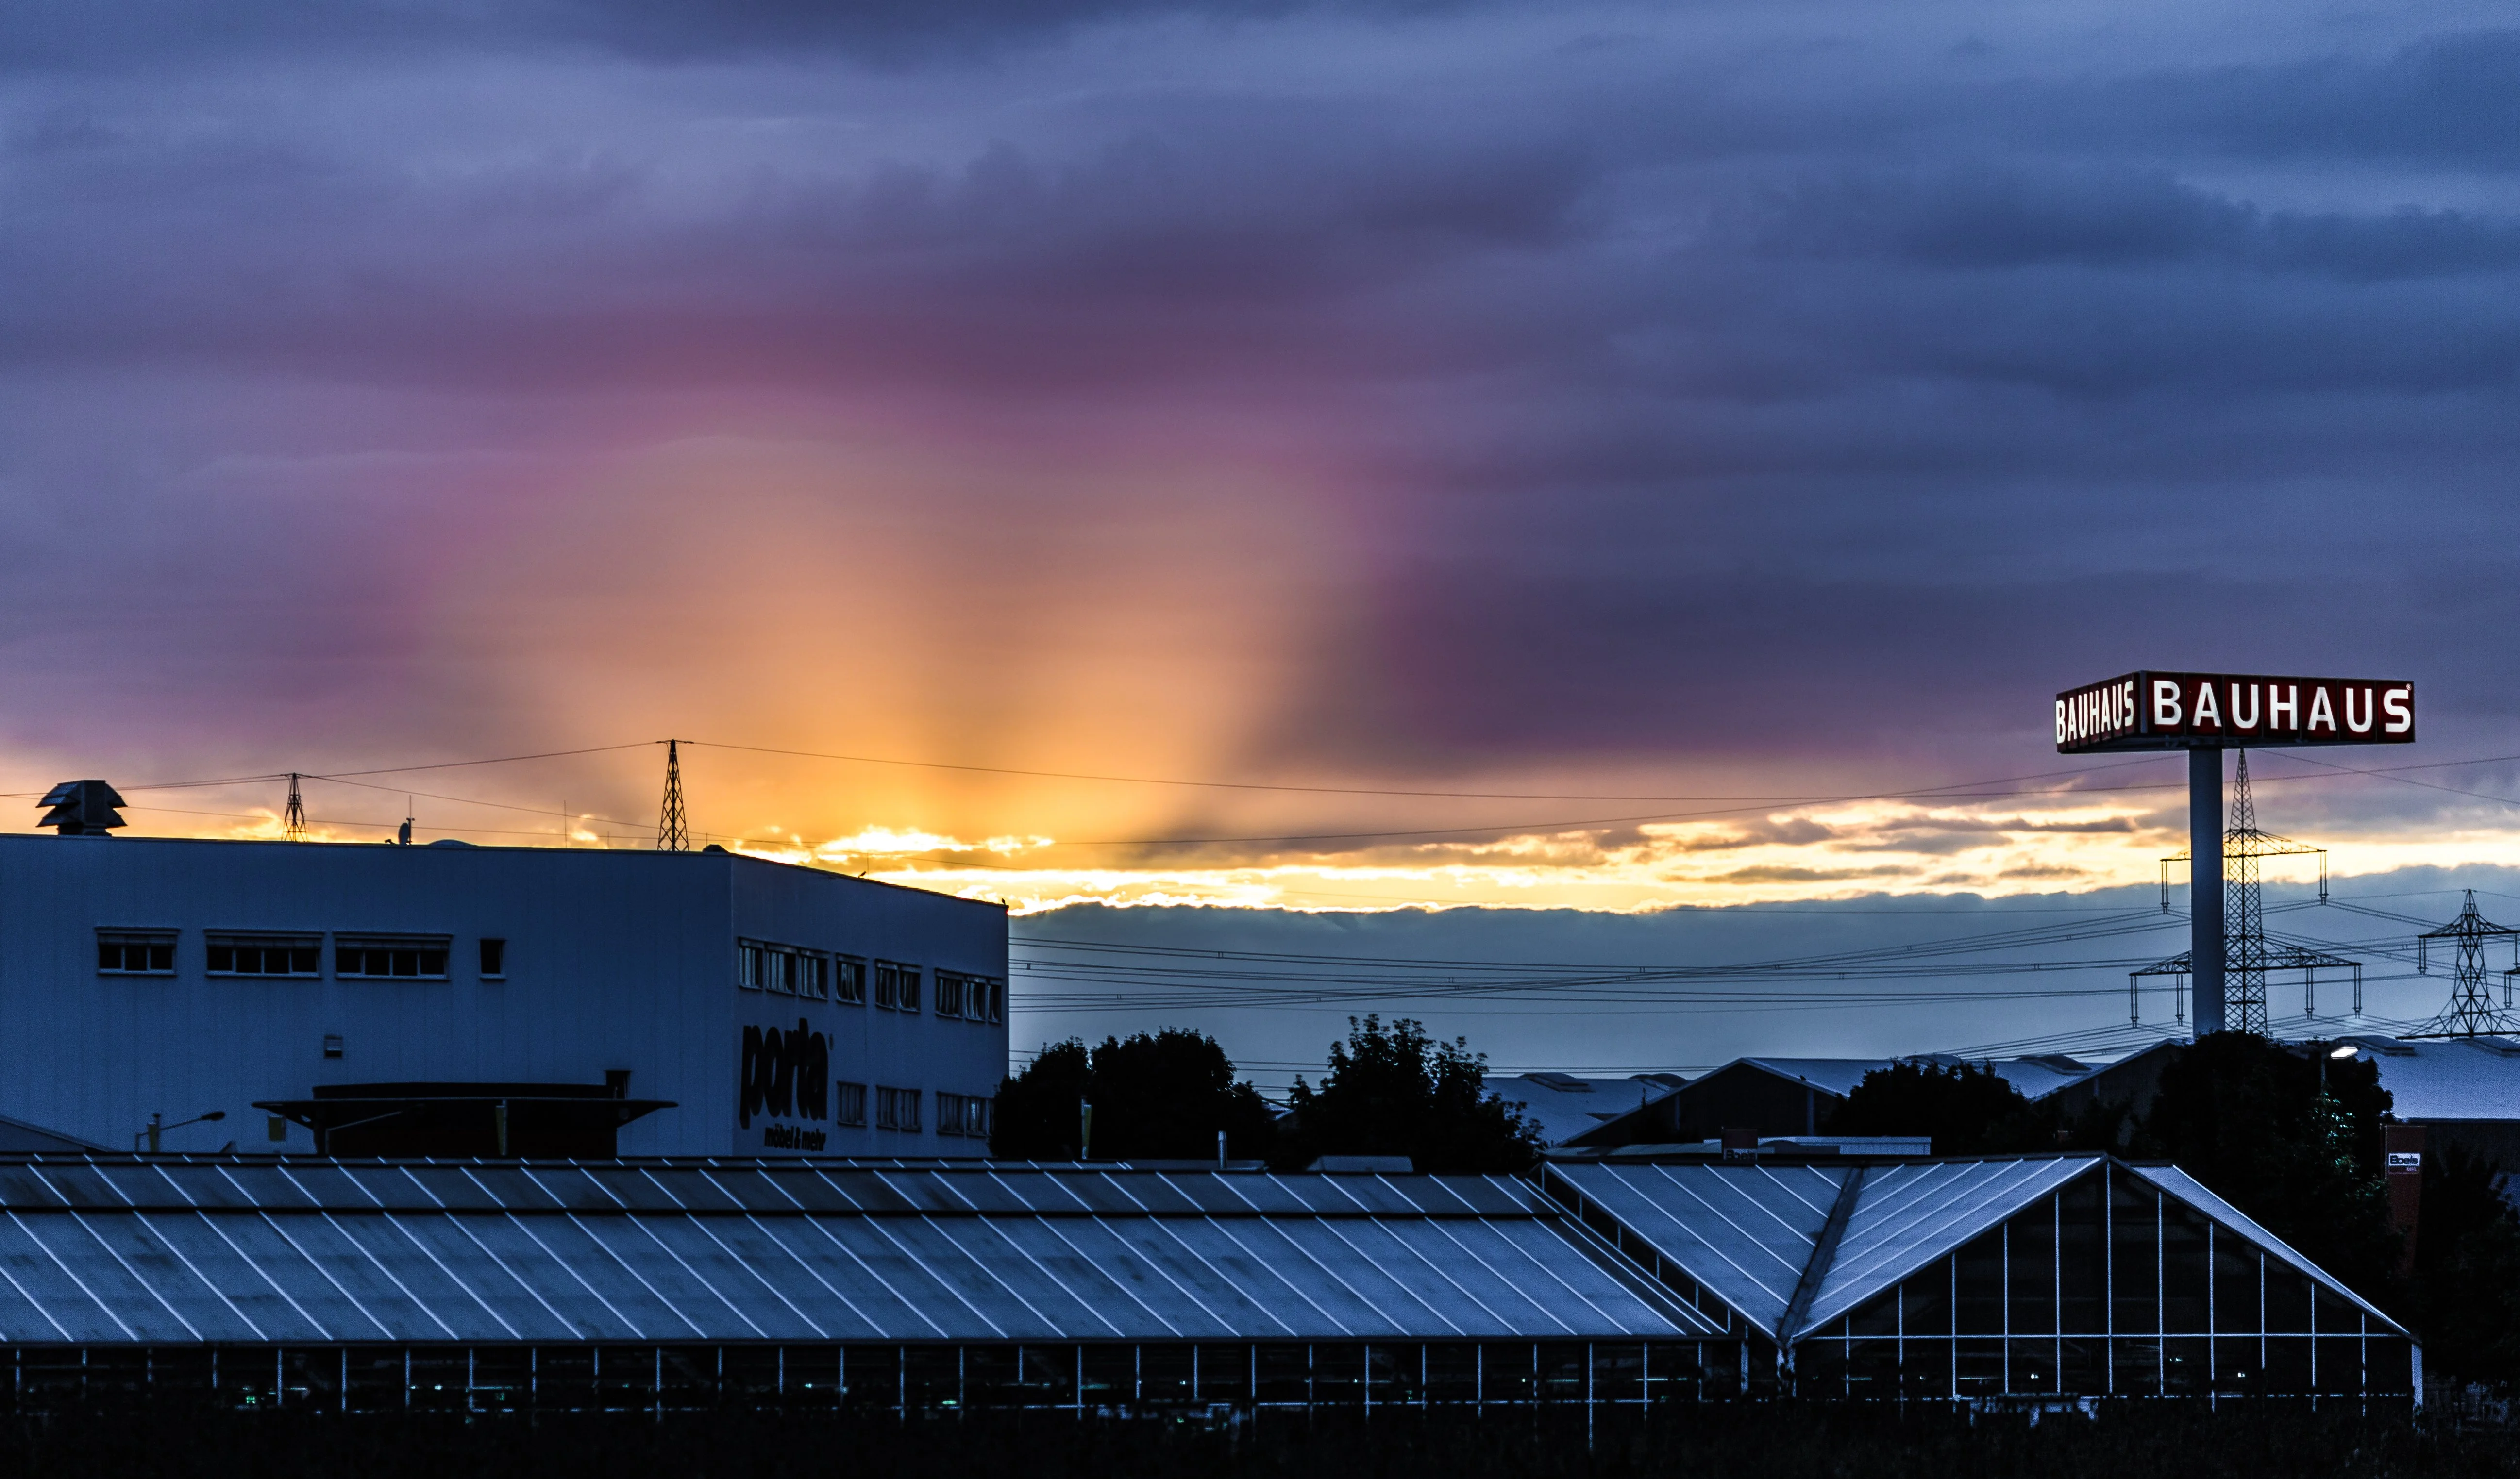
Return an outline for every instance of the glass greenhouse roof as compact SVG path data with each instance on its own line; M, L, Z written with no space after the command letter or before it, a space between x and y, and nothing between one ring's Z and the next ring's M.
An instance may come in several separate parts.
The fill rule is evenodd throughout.
M1162 1172L1041 1166L723 1162L461 1163L50 1156L0 1161L0 1342L476 1342L1686 1339L1718 1333L1712 1324L1584 1235L1531 1187L1506 1178Z

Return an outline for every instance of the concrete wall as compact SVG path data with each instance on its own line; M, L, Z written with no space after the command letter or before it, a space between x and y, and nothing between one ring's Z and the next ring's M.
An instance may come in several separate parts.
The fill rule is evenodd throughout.
M0 835L0 1116L122 1147L155 1111L171 1122L223 1108L227 1121L173 1133L166 1149L313 1149L302 1127L275 1144L253 1100L304 1098L315 1085L391 1081L601 1082L607 1069L631 1069L631 1095L679 1102L622 1131L622 1154L774 1154L764 1118L737 1126L742 1028L792 1028L800 1018L830 1039L832 1080L922 1089L923 1128L917 1136L790 1119L790 1128L824 1132L824 1154L983 1154L984 1143L936 1135L935 1093L992 1096L1007 1068L1007 1027L934 1017L934 970L1006 979L1007 936L1003 907L727 854ZM738 937L921 964L927 981L918 1015L739 989ZM298 931L326 936L320 975L309 980L208 976L205 931ZM364 932L451 936L447 980L341 978L336 969L335 936ZM98 970L99 929L176 930L173 976L117 976ZM481 978L477 941L507 940L504 981Z

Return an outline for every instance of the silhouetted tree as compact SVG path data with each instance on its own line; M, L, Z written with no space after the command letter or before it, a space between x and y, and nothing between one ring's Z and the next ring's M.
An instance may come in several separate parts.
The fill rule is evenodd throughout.
M999 1158L1053 1160L1076 1158L1080 1148L1080 1111L1089 1092L1091 1065L1089 1050L1080 1039L1047 1045L1023 1069L1003 1081L995 1102L990 1153Z
M2052 1118L2039 1112L2011 1084L1990 1070L1969 1064L1943 1065L1910 1062L1869 1071L1827 1120L1827 1134L1847 1136L1929 1136L1937 1155L1965 1155L2055 1148Z
M1510 1173L1530 1167L1543 1144L1539 1133L1510 1105L1485 1089L1485 1057L1468 1051L1465 1038L1447 1044L1431 1040L1418 1022L1403 1018L1385 1027L1375 1015L1351 1020L1348 1040L1330 1046L1327 1069L1318 1090L1298 1076L1290 1099L1291 1112L1282 1134L1281 1164L1299 1167L1322 1155L1408 1155L1421 1172Z
M2166 1157L2345 1282L2376 1300L2390 1292L2402 1241L2389 1224L2382 1175L2382 1125L2392 1101L2373 1063L2362 1060L2330 1061L2250 1034L2228 1032L2202 1037L2168 1066L2131 1147L2137 1154Z
M1272 1146L1274 1115L1250 1084L1236 1080L1234 1064L1214 1039L1191 1029L1167 1029L1107 1040L1090 1053L1079 1039L1051 1045L1000 1089L991 1154L1012 1158L1071 1159L1088 1147L1095 1159L1214 1158L1218 1132L1227 1134L1229 1154L1240 1158L1265 1156ZM1091 1147L1080 1144L1082 1103L1094 1107Z
M2426 1370L2508 1392L2520 1381L2520 1217L2499 1190L2500 1167L2493 1160L2453 1147L2427 1153L2418 1222L2410 1304L2415 1325L2424 1342Z

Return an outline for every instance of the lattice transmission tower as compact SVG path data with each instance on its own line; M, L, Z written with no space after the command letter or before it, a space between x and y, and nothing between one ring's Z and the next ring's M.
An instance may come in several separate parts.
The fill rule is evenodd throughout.
M300 793L300 773L291 773L284 814L284 839L293 842L305 840L306 821Z
M2265 1036L2269 1034L2268 980L2271 971L2299 969L2303 974L2305 1015L2317 1017L2316 970L2346 967L2354 972L2353 1008L2358 1015L2362 1008L2360 962L2284 943L2270 944L2265 933L2260 860L2267 857L2317 854L2320 860L2318 899L2327 900L2326 850L2261 830L2257 824L2245 751L2238 758L2228 828L2224 834L2225 883L2224 985L2226 1029ZM2140 978L2167 975L2181 978L2175 990L2183 1002L2183 979L2193 974L2192 952L2183 953L2130 974L2130 1018L2139 1024L2138 990ZM2162 861L2163 911L2169 912L2168 865L2190 858L2183 851Z
M2480 918L2472 889L2466 890L2462 913L2451 922L2417 937L2419 972L2429 973L2429 943L2440 939L2456 944L2452 994L2445 1010L2415 1031L2401 1035L2408 1038L2448 1038L2498 1035L2512 1031L2516 1020L2512 1012L2515 978L2520 978L2520 929L2495 924ZM2487 939L2506 936L2514 941L2514 967L2503 972L2503 999L2499 1009L2495 1008L2488 991L2484 950Z
M690 850L690 840L678 756L678 740L667 740L668 753L656 844L659 850L682 852Z

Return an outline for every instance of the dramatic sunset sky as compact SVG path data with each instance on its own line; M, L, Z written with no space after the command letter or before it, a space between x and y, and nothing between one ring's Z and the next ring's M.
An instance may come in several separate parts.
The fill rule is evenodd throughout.
M570 750L542 759L305 783L319 835L373 841L412 810L424 837L652 844L665 736L683 737L695 826L716 841L1007 900L1039 936L1486 960L1722 964L1891 936L1993 927L1942 910L2149 908L2157 858L2180 846L2181 764L2054 754L2049 695L2135 667L2404 676L2418 685L2419 745L2322 753L2328 765L2437 767L2360 779L2278 753L2253 759L2267 826L2331 846L2336 873L2429 919L2520 862L2520 37L2504 5L1510 3L1088 0L926 4L128 0L0 11L0 785L24 793L78 775L125 785L135 832L272 835L280 784L138 790L143 783L354 772ZM1784 1014L1640 1045L1637 1015L1416 1010L1521 1064L1699 1063L1732 1049L1877 1051L2027 1039L2126 1015L2117 1001ZM1353 999L1303 1009L1129 1006L1035 1011L1017 1041L1165 1018L1216 1026L1257 1060L1306 1061ZM1763 904L1739 933L1657 909ZM2059 958L2172 953L2177 931ZM1354 916L1408 904L1512 909ZM1264 905L1267 914L1095 905Z

